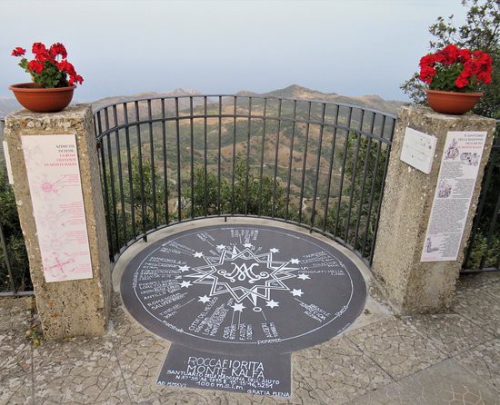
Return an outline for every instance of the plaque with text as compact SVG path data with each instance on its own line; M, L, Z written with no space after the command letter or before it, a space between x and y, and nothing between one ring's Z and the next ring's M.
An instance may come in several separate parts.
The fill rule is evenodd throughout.
M25 135L21 136L23 150L37 233L43 266L43 271L46 282L56 282L92 278L92 267L88 239L75 135Z
M437 139L436 137L421 132L408 127L406 127L400 159L411 166L427 174L431 172L435 151Z
M479 168L486 139L487 132L471 132L449 131L447 136L432 207L421 257L421 262L448 261L453 261L457 259L469 209L478 174Z
M291 358L290 353L271 355L250 356L246 355L232 356L205 352L175 344L173 344L169 350L167 358L158 376L157 385L182 388L195 388L230 391L242 393L271 396L286 398L291 396Z

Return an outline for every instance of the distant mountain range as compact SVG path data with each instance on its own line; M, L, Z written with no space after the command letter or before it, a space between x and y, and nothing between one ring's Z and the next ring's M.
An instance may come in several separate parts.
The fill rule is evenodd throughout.
M391 113L395 114L398 108L404 104L403 102L390 100L385 100L379 96L375 95L368 95L356 97L345 96L334 93L325 93L303 87L299 85L292 85L285 88L276 90L261 94L247 91L240 91L236 95L249 96L281 97L334 102L334 103L347 104ZM108 97L92 102L94 108L98 108L106 105L123 102L131 99L155 97L168 97L186 95L200 95L203 93L193 90L176 89L171 92L157 93L152 92L148 93L142 93L125 96ZM0 98L0 119L21 108L14 98ZM185 100L186 103L179 105L180 109L187 108L188 101Z

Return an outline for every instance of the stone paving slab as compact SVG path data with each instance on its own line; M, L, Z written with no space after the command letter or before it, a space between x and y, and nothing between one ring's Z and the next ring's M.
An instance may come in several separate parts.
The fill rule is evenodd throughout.
M384 405L409 404L428 405L445 404L464 405L500 405L500 398L497 392L485 383L476 375L470 372L453 359L448 359L400 381L384 387L360 397L350 402L349 405Z
M455 358L456 360L468 369L471 370L485 381L489 382L494 387L500 392L500 339L496 339L478 346L472 350L463 353Z
M500 337L500 283L484 284L477 288L458 289L455 300L454 311L463 316L481 328L496 336Z
M405 323L413 327L416 332L426 337L439 349L449 357L453 357L465 350L475 347L492 339L493 335L484 330L462 316L457 314L441 314L437 315L422 315L409 317L404 320Z
M395 380L399 380L407 376L415 373L443 360L447 356L434 345L430 339L416 333L414 329L399 319L392 317L382 321L376 322L368 326L347 334L346 335L364 354L368 356L382 369Z

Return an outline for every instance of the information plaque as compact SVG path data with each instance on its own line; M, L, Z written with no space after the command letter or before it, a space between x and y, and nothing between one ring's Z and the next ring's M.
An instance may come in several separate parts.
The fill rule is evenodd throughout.
M92 269L82 191L75 135L69 134L59 135L21 135L22 144L36 227L43 266L43 271L46 282L56 282L92 278Z
M449 131L447 136L432 207L421 257L421 262L448 261L453 261L457 259L476 181L486 139L487 132L469 132Z
M411 128L407 127L405 132L400 159L411 166L427 174L431 172L435 151L437 138L433 136L415 130Z

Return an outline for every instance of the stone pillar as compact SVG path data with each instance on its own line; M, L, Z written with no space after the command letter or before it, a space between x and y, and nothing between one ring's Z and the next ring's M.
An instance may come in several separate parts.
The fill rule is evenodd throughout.
M389 299L403 314L410 314L446 311L450 307L470 232L478 198L485 166L487 162L493 139L495 128L495 120L473 115L454 116L435 113L428 108L411 106L401 108L399 112L391 152L372 267L373 273L385 289ZM440 241L443 247L443 239L435 241L428 237L427 231L440 171L443 154L450 145L444 145L449 131L487 132L486 139L481 160L475 167L479 167L476 181L458 182L451 180L456 193L467 187L473 188L470 209L461 214L459 209L442 210L445 205L440 205L439 215L433 215L433 231L440 227L444 228L459 217L466 218L458 254L455 260L434 261L422 261L423 246L431 240L436 246L426 245L425 249L432 254L446 256L447 253L438 251ZM436 137L436 146L429 175L400 160L407 127L426 134ZM454 166L447 163L445 170L457 170L463 162L462 157L467 156L458 154L452 149L447 156L447 162L454 160ZM452 200L457 194L447 197L444 188L440 197L449 198L450 207L454 207ZM443 184L442 177L449 177L449 173L444 171L439 184ZM463 207L463 201L455 200L456 206ZM453 239L458 247L457 234L453 234Z
M5 135L10 153L15 195L21 224L26 243L37 306L45 337L58 338L82 335L97 335L105 333L111 305L111 279L105 223L105 217L91 107L85 104L71 106L59 113L39 114L24 110L6 117ZM60 139L70 139L66 146Z

